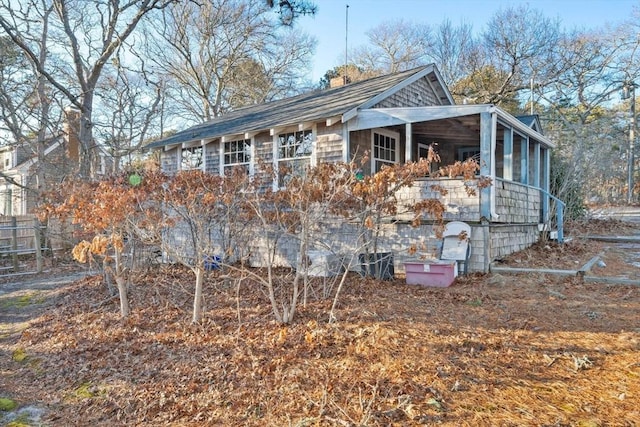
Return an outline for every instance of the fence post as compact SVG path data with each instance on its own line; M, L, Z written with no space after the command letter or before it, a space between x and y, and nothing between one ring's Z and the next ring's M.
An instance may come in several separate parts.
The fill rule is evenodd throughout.
M37 273L41 273L43 270L42 241L41 236L41 227L40 222L38 218L34 218L34 248L35 252L36 264Z
M16 273L19 271L18 252L17 224L17 219L14 215L11 218L11 249L12 253L13 269Z

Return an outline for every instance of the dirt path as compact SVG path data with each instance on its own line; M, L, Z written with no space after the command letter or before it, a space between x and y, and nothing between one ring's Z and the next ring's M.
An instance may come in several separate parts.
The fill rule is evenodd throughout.
M13 421L24 423L22 425L41 425L40 419L46 410L33 406L27 406L12 408L16 403L8 393L7 382L11 382L11 376L15 374L15 365L23 362L24 356L16 346L22 332L29 327L30 322L45 312L48 307L52 306L57 296L66 284L72 283L86 276L87 272L71 272L66 274L53 276L45 274L37 276L23 276L12 282L0 283L0 424L5 425Z

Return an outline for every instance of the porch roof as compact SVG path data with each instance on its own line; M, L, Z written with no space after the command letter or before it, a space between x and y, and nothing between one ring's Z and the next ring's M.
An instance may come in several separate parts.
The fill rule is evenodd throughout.
M541 143L544 147L554 148L555 144L549 139L525 123L493 104L483 104L479 105L461 105L391 108L363 109L353 113L349 121L349 130L351 131L399 125L460 118L479 115L481 113L496 113L499 122L513 129L522 135L530 137Z

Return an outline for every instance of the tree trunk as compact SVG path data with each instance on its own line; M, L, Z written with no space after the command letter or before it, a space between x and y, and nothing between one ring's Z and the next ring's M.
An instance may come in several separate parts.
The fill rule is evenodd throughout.
M199 323L202 319L202 300L203 288L204 276L205 270L201 267L195 267L193 270L196 276L195 294L194 297L193 310L192 323Z
M127 286L127 282L126 277L125 270L122 265L122 255L120 251L116 249L115 252L115 273L114 275L119 294L121 309L121 315L123 319L129 316L130 310L128 299Z
M125 277L116 275L115 279L118 289L120 301L121 310L121 314L122 318L127 318L130 313L130 309L128 300L127 289L127 282Z
M115 294L115 289L111 280L111 268L109 265L110 262L108 257L104 257L103 264L104 277L108 292L110 296L114 296Z
M82 105L78 135L79 143L79 161L78 170L81 177L93 177L94 168L92 166L95 148L93 140L92 123L92 114L93 92L89 92L84 94Z

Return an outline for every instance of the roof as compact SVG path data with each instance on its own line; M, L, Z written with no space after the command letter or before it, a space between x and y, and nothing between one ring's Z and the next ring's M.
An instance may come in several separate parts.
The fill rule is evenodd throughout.
M539 115L535 114L531 115L523 115L515 116L516 118L517 119L529 127L537 131L538 132L542 133L542 130L539 118Z
M368 108L372 102L384 99L413 82L429 74L433 74L432 78L439 81L441 101L443 105L453 105L453 100L435 66L432 64L410 70L377 77L326 90L307 93L292 97L239 109L179 132L167 138L149 144L146 148L154 148L185 143L231 135L260 131L277 127L317 121L346 114L360 108Z
M352 131L377 127L399 125L410 123L430 122L447 119L477 115L484 113L495 113L500 120L517 131L532 137L547 147L551 148L555 147L554 143L543 135L535 128L530 126L493 104L470 104L468 105L436 106L418 107L385 108L365 109L360 110L357 115L350 123L349 129Z

